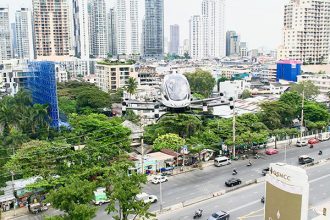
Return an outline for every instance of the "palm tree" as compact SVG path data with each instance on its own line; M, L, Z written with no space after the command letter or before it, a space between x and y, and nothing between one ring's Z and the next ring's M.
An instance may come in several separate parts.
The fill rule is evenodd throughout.
M126 91L131 95L135 94L138 86L138 84L135 78L131 77L129 77L126 88Z
M15 114L16 110L14 101L13 97L7 96L2 99L0 103L0 126L1 126L3 131L1 132L5 135L9 134L12 128L16 126L18 123L18 119Z

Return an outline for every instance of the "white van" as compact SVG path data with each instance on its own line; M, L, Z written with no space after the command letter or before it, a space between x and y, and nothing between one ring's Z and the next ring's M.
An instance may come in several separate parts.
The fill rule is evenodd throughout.
M321 141L326 141L330 139L330 136L328 132L324 133L319 133L318 135L318 139Z
M227 157L223 156L219 157L218 157L214 159L214 165L218 167L227 165L231 164L231 160Z

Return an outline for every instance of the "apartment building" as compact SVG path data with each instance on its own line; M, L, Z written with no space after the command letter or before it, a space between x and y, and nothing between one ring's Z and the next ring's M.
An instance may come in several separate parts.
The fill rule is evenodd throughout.
M7 60L12 58L12 47L10 33L9 14L9 9L7 8L0 8L0 61L3 60Z

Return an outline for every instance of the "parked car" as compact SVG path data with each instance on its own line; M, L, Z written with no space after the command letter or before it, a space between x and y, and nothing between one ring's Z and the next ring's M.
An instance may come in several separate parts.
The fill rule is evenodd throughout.
M316 144L320 142L319 139L315 138L312 138L308 140L308 144Z
M152 179L152 183L157 184L164 182L167 182L168 180L169 179L165 176L157 175L158 176L154 176Z
M265 176L266 176L266 175L269 171L270 170L269 167L268 168L264 168L262 171L262 175Z
M298 160L299 164L306 164L314 162L314 159L306 155L303 155L299 157Z
M143 193L136 195L136 200L141 201L143 201L145 203L156 203L158 200L157 196L153 195L150 195L146 193Z
M236 178L232 178L228 180L225 182L225 184L226 186L231 187L236 185L240 185L242 181L240 179Z
M278 150L273 148L270 148L268 149L264 152L268 155L271 155L279 153L278 152Z
M210 220L229 220L229 216L230 217L229 213L228 213L224 211L221 211L214 213L207 219Z
M296 142L296 146L299 147L307 146L307 141L305 140L299 140Z

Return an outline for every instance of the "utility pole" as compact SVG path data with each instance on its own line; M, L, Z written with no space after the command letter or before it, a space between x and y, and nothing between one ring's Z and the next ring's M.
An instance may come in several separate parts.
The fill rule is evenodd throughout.
M13 171L9 172L11 173L12 179L12 189L13 197L15 195L15 191L14 178L14 172ZM17 201L15 196L14 203L14 216L16 216L16 205Z
M160 214L162 211L162 205L163 201L162 194L162 183L160 180Z
M234 159L236 156L235 144L236 140L236 117L235 106L235 102L233 98L232 97L230 101L233 103L230 104L230 108L234 109L233 110L233 128L232 126L233 132L233 151L232 154Z
M302 104L301 108L302 106L301 115L301 121L300 136L300 140L302 140L303 133L304 127L304 122L303 124L304 120L304 99L305 99L304 95L305 97L304 92L304 86L303 89L302 100Z
M144 145L143 134L142 132L141 143L141 155L142 153L141 162L141 171L143 175L144 173ZM142 128L143 130L143 127Z

